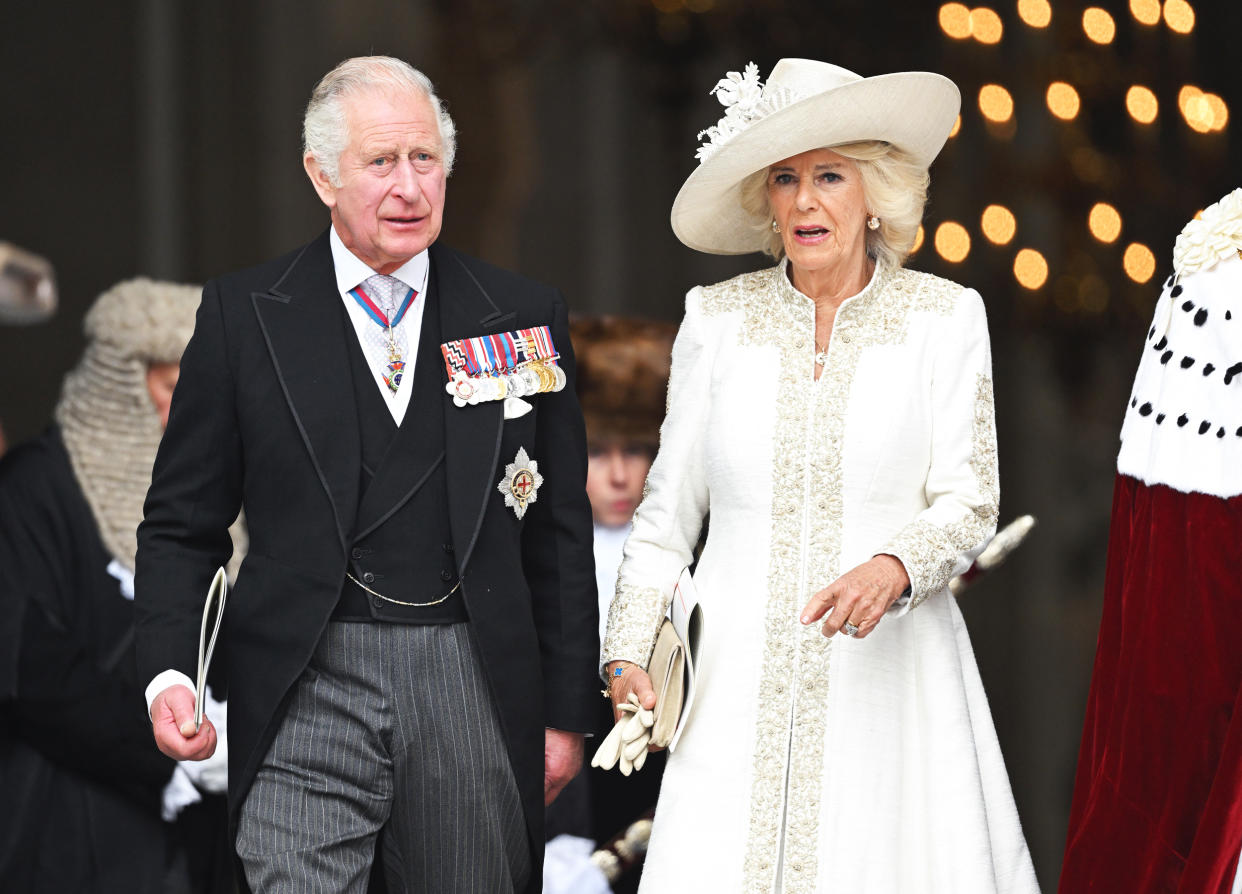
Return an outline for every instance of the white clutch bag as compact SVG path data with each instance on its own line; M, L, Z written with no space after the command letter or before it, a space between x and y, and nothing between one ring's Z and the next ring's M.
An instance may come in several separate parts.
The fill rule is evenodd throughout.
M662 621L647 669L656 693L656 705L652 711L643 710L633 696L621 709L625 714L601 744L592 760L592 765L608 769L619 764L623 774L640 769L645 761L648 744L674 751L690 716L696 685L695 660L702 634L703 616L688 567L682 574L675 588L667 616Z

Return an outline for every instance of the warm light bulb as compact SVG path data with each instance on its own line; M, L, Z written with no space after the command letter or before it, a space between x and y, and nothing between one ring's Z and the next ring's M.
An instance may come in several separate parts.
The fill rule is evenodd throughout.
M1202 98L1207 102L1210 114L1210 130L1219 131L1224 128L1228 120L1228 107L1221 97L1213 93L1204 93Z
M948 136L951 138L955 137L960 131L962 121L960 113L956 118L953 126Z
M1107 203L1099 202L1092 207L1088 216L1088 226L1091 233L1097 240L1106 243L1112 243L1119 237L1122 225L1122 220L1121 216L1115 207Z
M1037 290L1044 285L1048 277L1048 263L1042 254L1034 249L1024 248L1019 251L1015 257L1013 264L1013 273L1018 283L1025 288L1031 290Z
M1141 24L1151 26L1159 23L1161 15L1161 5L1160 0L1130 0L1129 7L1134 18Z
M952 2L941 6L939 12L939 24L946 35L954 39L965 39L971 35L971 11L962 3Z
M986 207L981 216L981 229L986 238L998 245L1008 244L1013 238L1016 232L1016 219L1012 212L1006 207L994 204Z
M1114 39L1116 31L1115 21L1107 11L1098 7L1090 7L1083 11L1082 22L1084 31L1089 39L1100 44L1108 44Z
M970 12L970 25L971 35L981 43L991 45L999 43L1003 35L1003 24L998 14L992 9L985 7L979 7Z
M1052 114L1063 120L1071 120L1076 117L1080 109L1080 100L1078 92L1070 84L1060 81L1051 83L1046 92L1046 103Z
M914 243L910 251L912 255L922 247L925 237L924 227L920 224L916 232Z
M1048 0L1018 0L1017 9L1019 16L1023 22L1034 28L1043 28L1049 25L1052 13L1052 9Z
M934 242L936 250L945 260L955 263L963 261L968 255L970 248L970 238L968 232L961 224L951 221L940 223L935 232Z
M1155 120L1158 114L1158 102L1156 96L1149 88L1139 85L1134 85L1129 88L1126 95L1126 104L1127 110L1133 119L1143 124L1150 124Z
M1154 255L1148 247L1140 243L1131 243L1126 249L1123 256L1123 265L1126 275L1137 283L1145 283L1151 279L1155 272L1156 262Z
M979 90L978 105L984 116L993 122L1002 123L1007 121L1012 117L1014 105L1012 97L1004 87L994 84L986 84Z
M1193 7L1185 0L1166 0L1164 5L1163 16L1166 23L1171 30L1180 34L1189 34L1195 27L1195 13Z

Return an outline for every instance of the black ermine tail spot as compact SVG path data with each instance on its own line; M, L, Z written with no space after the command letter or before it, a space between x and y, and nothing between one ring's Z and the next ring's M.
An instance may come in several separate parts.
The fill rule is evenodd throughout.
M1182 304L1181 308L1184 312L1188 312L1194 309L1195 305L1192 301L1188 300Z
M1149 341L1154 335L1155 331L1155 327L1153 326L1152 326L1147 337L1148 337Z
M1200 425L1198 429L1198 434L1202 435L1207 432L1210 428L1210 422L1205 420Z
M1173 354L1172 350L1167 350L1161 355L1160 362L1162 364L1166 364L1171 358Z
M1136 398L1132 398L1131 402L1130 403L1130 407L1133 408L1137 405L1137 401Z
M1139 409L1139 414L1145 417L1151 414L1153 409L1151 403L1144 403Z
M1203 326L1208 318L1208 311L1204 308L1200 308L1194 316L1193 321L1196 326Z
M1153 347L1153 350L1161 351L1165 349L1167 345L1167 337L1163 336Z
M1162 423L1166 417L1164 413L1159 413L1156 417L1156 425L1162 424Z
M1208 376L1215 370L1215 366L1211 362L1206 363L1203 369L1203 376Z
M1177 423L1178 427L1184 427L1188 422L1188 418L1186 414L1182 414L1177 418Z
M1219 438L1223 438L1225 434L1225 429L1222 427L1217 430L1216 437Z
M1226 321L1230 321L1232 318L1232 314L1230 310L1225 310L1225 317ZM1154 332L1154 326L1153 329Z
M1174 298L1179 297L1183 290L1183 288L1180 284L1174 286L1171 291L1171 296Z
M1233 378L1242 372L1242 362L1231 365L1225 372L1224 379L1224 384L1228 386L1231 384Z
M1180 367L1183 369L1188 369L1193 366L1195 362L1194 358L1188 356L1184 356L1180 362Z

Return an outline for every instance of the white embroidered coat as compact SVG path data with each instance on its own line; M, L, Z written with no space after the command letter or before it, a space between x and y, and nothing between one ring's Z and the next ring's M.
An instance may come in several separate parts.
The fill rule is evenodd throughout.
M669 596L710 512L709 535L695 575L704 617L699 689L692 716L664 777L642 883L642 892L903 892L1035 892L1038 888L963 619L946 584L965 569L995 530L999 493L989 346L983 302L976 292L928 274L879 268L866 289L840 305L822 378L813 380L814 305L790 284L783 264L688 293L687 310L673 352L668 415L620 572L602 657L646 663ZM800 626L797 614L812 594L879 552L898 556L909 573L913 591L866 639L824 638L816 625Z

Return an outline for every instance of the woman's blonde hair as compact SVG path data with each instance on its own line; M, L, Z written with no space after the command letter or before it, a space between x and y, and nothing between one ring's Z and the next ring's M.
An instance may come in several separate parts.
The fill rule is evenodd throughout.
M928 171L916 162L911 155L887 142L871 140L824 147L855 162L860 172L866 209L881 220L876 230L866 229L866 250L878 263L891 268L901 267L914 244L926 202L929 180ZM768 193L768 167L745 177L740 186L742 208L753 218L753 225L763 241L763 251L779 261L785 255L781 235L770 228L773 218Z

